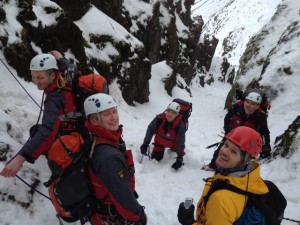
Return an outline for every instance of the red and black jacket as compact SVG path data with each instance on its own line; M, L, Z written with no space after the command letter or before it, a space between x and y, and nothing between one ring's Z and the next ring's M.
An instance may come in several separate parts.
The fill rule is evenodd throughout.
M53 82L48 88L44 90L45 95L46 95L43 108L44 108L43 112L42 123L37 126L35 133L31 138L22 148L19 153L20 154L25 157L28 162L32 163L42 154L47 154L51 146L56 139L59 133L63 129L72 129L69 125L62 121L61 121L59 117L75 110L76 110L76 100L74 94L59 87L60 74L57 74L56 78Z
M97 141L90 160L89 176L95 193L96 198L100 200L105 204L109 206L112 206L116 213L124 219L131 221L139 221L144 215L143 207L138 203L135 191L134 164L132 155L130 150L126 150L124 143L120 143L121 131L115 132L111 132L97 126L92 125L88 120L85 125L89 131L95 135ZM92 215L92 220L95 224L99 224L94 219L98 216L96 215ZM117 215L98 215L106 217Z
M174 148L178 156L181 156L184 150L185 146L185 136L186 128L181 115L178 115L172 123L168 122L164 113L157 115L151 122L148 126L145 138L144 139L144 143L148 145L151 141L154 134L155 135L154 142L157 145Z
M250 127L254 129L258 132L260 133L263 138L264 142L264 147L270 149L270 132L268 128L267 121L267 114L259 108L252 114L251 115L247 115L244 108L244 101L239 101L230 108L224 119L224 128L225 134L229 133L231 130L239 126L245 126Z

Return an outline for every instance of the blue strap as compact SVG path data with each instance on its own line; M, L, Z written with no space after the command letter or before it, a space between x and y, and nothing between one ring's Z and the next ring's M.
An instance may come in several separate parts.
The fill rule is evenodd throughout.
M235 225L265 225L265 217L263 213L256 207L255 206L251 206L251 207L246 208L243 212L241 216L234 224Z

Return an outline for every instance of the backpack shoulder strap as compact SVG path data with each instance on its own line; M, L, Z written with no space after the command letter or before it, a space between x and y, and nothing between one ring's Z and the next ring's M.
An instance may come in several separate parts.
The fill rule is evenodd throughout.
M117 144L112 142L108 140L94 137L93 139L93 143L92 144L90 157L92 156L95 146L100 145L109 145L114 147L119 150L124 154L125 154L126 150L126 146L124 141L120 136L119 143Z
M203 197L205 205L205 207L207 203L209 198L215 191L223 189L229 190L234 192L248 196L252 195L251 193L244 190L242 190L230 184L228 184L227 180L222 180L218 179L214 181L213 181L209 190L205 196Z

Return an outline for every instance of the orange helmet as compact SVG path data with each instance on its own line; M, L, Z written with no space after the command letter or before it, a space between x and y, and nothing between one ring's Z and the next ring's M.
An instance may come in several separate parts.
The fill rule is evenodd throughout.
M249 153L252 157L256 158L260 152L262 148L262 139L260 134L253 129L245 126L241 126L234 129L228 133L225 137L237 145L243 150Z

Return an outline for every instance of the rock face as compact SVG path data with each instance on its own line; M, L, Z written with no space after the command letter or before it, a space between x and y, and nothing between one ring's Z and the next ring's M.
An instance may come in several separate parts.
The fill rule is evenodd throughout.
M298 84L299 76L296 71L300 71L300 67L298 62L300 57L300 47L299 43L300 25L299 12L291 7L287 4L282 4L277 7L277 10L269 23L262 30L252 37L247 45L247 47L240 60L240 65L236 75L235 82L228 96L228 100L233 95L235 87L248 88L255 88L264 90L273 106L270 111L275 110L283 116L288 113L291 118L294 118L293 121L287 121L287 127L283 130L281 127L282 133L275 138L274 152L274 156L280 155L287 157L297 149L296 144L300 126L299 118L300 118L298 106L300 93ZM283 18L295 18L295 21L283 20ZM281 105L281 107L276 109L277 105ZM277 124L272 124L273 128ZM230 105L227 101L227 107Z
M206 42L199 44L199 40L203 24L201 17L191 18L191 6L195 0L183 0L174 2L170 0L153 2L143 1L146 7L151 8L151 15L144 11L145 17L142 19L128 10L124 1L120 0L100 1L93 0L89 1L80 0L72 1L52 1L56 3L48 6L41 6L46 16L53 16L57 22L50 25L45 24L35 13L33 9L35 1L18 0L17 5L19 12L17 19L21 27L17 35L18 40L14 42L10 41L7 36L0 36L1 47L9 65L16 69L17 73L26 80L31 81L30 73L28 67L31 58L37 53L33 45L45 52L54 49L63 52L70 51L74 56L78 66L84 74L96 70L110 81L117 80L122 92L123 97L128 104L132 105L136 102L143 103L148 101L149 91L149 80L151 76L151 65L164 60L168 63L174 72L164 81L167 92L171 94L173 87L176 85L189 91L188 86L193 78L205 73L209 68L218 39L207 38ZM89 34L88 39L75 22L81 19L91 8L96 8L121 25L132 35L142 43L138 46L132 46L129 42L117 40L112 36L99 34ZM86 54L86 50L92 45L97 47L99 51L109 44L113 45L118 53L110 56L110 61ZM9 26L5 10L0 9L0 22ZM179 83L176 78L178 74L184 79L185 84ZM171 18L168 23L161 22L167 18ZM177 26L177 24L183 24L182 28ZM204 86L204 78L200 85Z

